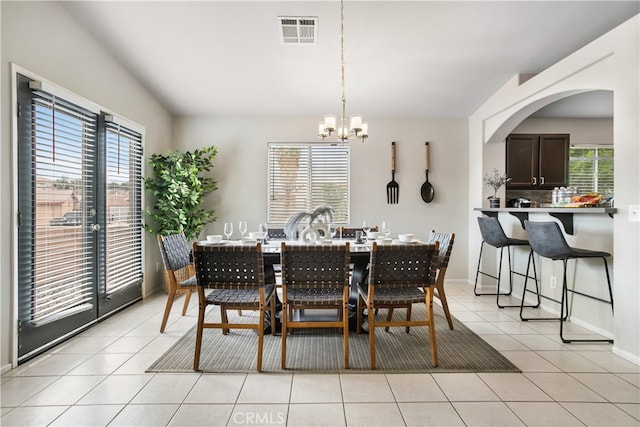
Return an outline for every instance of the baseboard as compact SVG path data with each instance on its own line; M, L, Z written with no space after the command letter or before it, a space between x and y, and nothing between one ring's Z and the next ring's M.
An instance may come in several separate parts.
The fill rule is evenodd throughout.
M613 353L634 364L640 366L640 358L639 356L620 349L614 345L612 349Z
M12 370L12 366L11 364L7 364L0 367L0 375L2 375Z

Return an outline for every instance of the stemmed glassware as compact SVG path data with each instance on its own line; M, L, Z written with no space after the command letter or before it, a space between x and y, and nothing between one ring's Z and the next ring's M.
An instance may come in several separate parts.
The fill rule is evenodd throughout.
M260 223L258 231L259 231L259 235L261 240L261 243L266 243L268 236L268 224L266 223Z
M226 222L224 225L224 233L227 238L227 244L231 243L230 242L230 237L233 233L233 224L230 222Z
M363 229L365 235L365 239L368 238L369 231L371 230L371 224L365 220L363 223L362 229Z
M333 241L333 238L334 240L337 233L337 228L335 224L334 223L330 223L329 228L330 235Z
M242 238L243 241L244 239L244 234L246 233L247 229L247 225L246 221L240 221L238 226L238 230L241 234Z
M385 237L386 238L388 238L390 234L391 230L390 229L390 225L388 221L383 221L381 225L381 230Z

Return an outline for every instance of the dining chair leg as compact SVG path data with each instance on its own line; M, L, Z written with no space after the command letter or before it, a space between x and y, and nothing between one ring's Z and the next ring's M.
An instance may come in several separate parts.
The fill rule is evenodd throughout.
M286 348L287 330L289 309L285 299L283 297L283 307L281 312L282 314L282 329L281 333L282 337L281 352L281 368L286 370Z
M199 368L199 364L201 351L202 340L206 303L204 294L204 290L202 287L198 287L198 295L199 307L197 324L196 337L194 357L194 364L193 368L196 372Z
M407 309L406 320L409 321L411 320L412 309L412 305L411 304L407 306ZM408 334L410 331L410 326L406 326L405 328L405 332Z
M443 310L449 326L450 330L453 330L453 325L452 318L450 313L444 288L443 284L437 284L436 287L438 298L440 299Z
M192 293L192 289L188 289L181 292L185 294L185 300L183 304L182 315L183 316L185 316L187 311Z
M165 329L168 319L173 303L175 299L176 290L174 289L170 289L168 295L162 322L161 325L160 332L163 333Z
M275 294L276 296L275 289L271 297L270 305L270 309L271 313L270 312L271 320L271 332L274 337L276 334L276 315L275 298Z
M257 372L262 372L262 355L264 336L264 329L265 307L261 304L259 310L259 321L257 329L258 329L258 339L257 360Z
M376 368L375 340L375 315L373 314L375 310L373 310L371 304L368 304L368 313L371 313L368 317L368 326L370 349L370 369L375 370Z
M349 289L345 288L343 295L343 307L342 311L343 331L343 339L344 365L345 369L349 368L349 343L348 339L349 331L348 301L349 293Z
M434 367L438 366L436 339L435 325L433 311L433 287L429 286L426 290L425 295L426 293L426 308L429 325L430 342L432 363Z
M228 324L228 318L226 310L224 306L222 305L220 305L221 322L224 324ZM223 327L222 330L223 335L225 335L229 334L229 329Z

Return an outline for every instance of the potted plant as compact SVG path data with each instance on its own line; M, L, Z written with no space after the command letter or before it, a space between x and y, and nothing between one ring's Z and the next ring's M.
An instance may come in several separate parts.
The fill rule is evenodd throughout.
M150 221L142 225L150 233L165 235L183 232L188 240L195 240L207 224L216 220L214 210L203 208L204 198L213 191L217 189L217 184L213 177L204 174L213 168L213 160L217 153L217 149L211 146L189 152L171 151L166 154L152 154L149 161L153 171L152 176L144 179L145 188L153 193L155 201L151 209L144 210L146 215Z
M500 208L500 198L497 197L497 190L511 180L509 179L506 174L501 174L498 169L494 168L491 174L485 174L483 178L484 184L494 189L494 195L489 197L490 208Z

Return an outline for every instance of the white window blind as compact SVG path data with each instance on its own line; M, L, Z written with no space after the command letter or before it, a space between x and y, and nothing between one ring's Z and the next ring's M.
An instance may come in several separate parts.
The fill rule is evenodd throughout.
M325 143L269 143L268 148L268 219L269 223L280 224L286 223L291 216L303 211L309 212L320 206L330 206L334 212L334 223L339 224L349 224L349 145L329 145Z
M33 210L31 242L29 246L34 250L31 258L23 258L21 262L28 262L32 272L31 303L31 321L35 323L44 322L57 318L65 312L92 306L93 265L94 245L83 204L94 197L92 184L95 167L94 152L97 128L97 114L67 102L45 92L34 91L31 107L32 161L35 190L31 192Z
M579 147L571 147L569 153L569 186L573 187L577 187L580 194L594 192L609 197L613 196L614 186L614 180L613 147L609 146L595 147L590 147L583 146Z
M114 292L121 288L142 281L142 229L140 225L142 221L142 135L113 122L106 122L106 258L106 290L107 294Z

